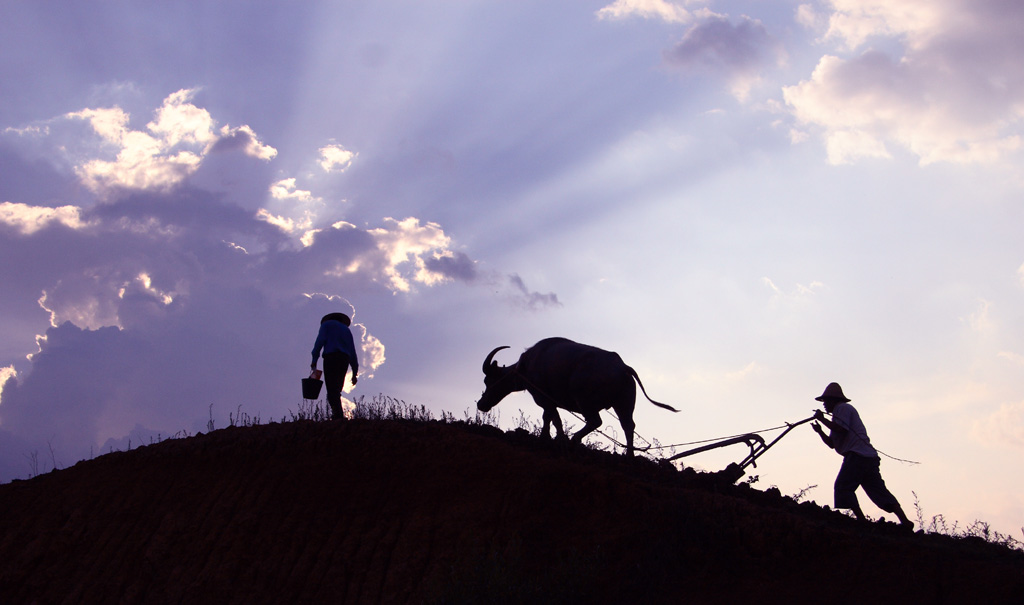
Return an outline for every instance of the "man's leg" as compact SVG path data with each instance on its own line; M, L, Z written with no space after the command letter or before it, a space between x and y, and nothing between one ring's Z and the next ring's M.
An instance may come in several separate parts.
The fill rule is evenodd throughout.
M850 509L858 519L865 519L855 492L860 485L860 473L855 455L850 454L845 456L843 463L834 483L834 506L838 509Z
M895 496L888 490L880 474L880 459L873 459L867 467L862 478L862 485L870 500L884 511L895 514L903 526L913 528L913 524L906 515Z
M341 407L341 396L348 367L348 356L343 353L332 353L323 356L324 378L327 395L327 401L331 410L332 418L337 420L344 419L343 411Z

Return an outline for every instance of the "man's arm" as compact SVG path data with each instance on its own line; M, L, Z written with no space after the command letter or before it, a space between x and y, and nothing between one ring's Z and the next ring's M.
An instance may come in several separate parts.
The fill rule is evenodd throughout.
M315 370L317 365L321 350L324 346L325 342L325 332L322 326L320 327L312 352L312 359L311 368Z
M811 425L825 444L827 446L832 449L835 449L835 444L837 439L841 442L845 437L847 430L836 423L826 418L820 410L816 410L814 414L815 422ZM830 434L826 435L818 423L820 422L830 429Z
M346 340L351 353L349 362L352 370L352 377L351 381L354 386L357 382L357 378L359 366L358 361L358 350L355 345L354 338L349 328L346 332Z
M831 449L834 449L834 443L830 436L825 434L821 427L816 421L811 424L812 429L817 433L825 445Z

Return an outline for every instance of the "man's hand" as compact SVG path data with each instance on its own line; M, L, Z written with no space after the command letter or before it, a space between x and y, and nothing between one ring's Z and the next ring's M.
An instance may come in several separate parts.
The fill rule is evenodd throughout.
M815 410L813 416L815 420L815 421L820 422L824 420L824 416L821 410Z
M357 383L357 376L355 375L353 375L351 381L351 383L354 387Z
M834 442L832 439L831 435L825 433L818 421L824 420L824 418L820 411L816 411L814 415L816 421L811 423L811 427L815 431L826 446L834 449Z
M311 363L311 370L315 370L314 371L317 369L317 365L314 361L314 363Z

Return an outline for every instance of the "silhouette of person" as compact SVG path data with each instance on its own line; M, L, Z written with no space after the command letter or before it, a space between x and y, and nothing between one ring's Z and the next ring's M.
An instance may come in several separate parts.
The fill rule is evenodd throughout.
M865 519L854 490L861 486L871 501L884 511L895 514L904 528L913 531L913 523L907 517L896 498L887 488L880 474L880 459L876 450L870 443L866 429L857 411L849 402L838 383L833 382L828 385L821 396L814 398L822 403L827 413L833 417L828 420L819 409L815 411L812 427L826 445L845 458L834 483L834 504L836 508L850 509L859 520ZM831 430L826 436L819 422Z
M358 361L352 334L349 328L351 321L349 317L342 313L330 313L321 319L319 331L312 352L311 369L316 370L318 359L323 350L323 372L327 395L327 400L331 410L333 419L339 420L344 419L341 403L341 395L346 374L350 365L352 369L351 384L357 385Z

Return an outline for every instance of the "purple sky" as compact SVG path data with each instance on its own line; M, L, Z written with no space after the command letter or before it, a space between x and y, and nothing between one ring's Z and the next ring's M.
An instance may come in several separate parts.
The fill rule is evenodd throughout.
M927 516L989 521L1000 531L1024 539L1024 472L1016 466L1024 448L1024 267L1021 164L1024 5L1006 0L841 0L778 2L696 0L383 2L199 2L178 4L11 2L0 5L0 379L0 482L24 477L158 435L205 430L211 411L218 427L239 411L275 421L297 409L319 316L332 311L351 313L362 348L363 379L349 397L381 393L462 417L482 391L481 360L496 345L504 364L542 337L563 336L619 352L640 374L651 396L683 410L674 415L638 401L638 435L670 445L734 434L806 418L827 382L841 381L881 450L921 465L883 461L883 475L909 512L916 493ZM795 431L763 458L755 472L790 495L812 484L811 499L828 505L839 460L808 429ZM525 394L499 405L503 425L538 411ZM723 449L687 462L714 471L744 454Z

